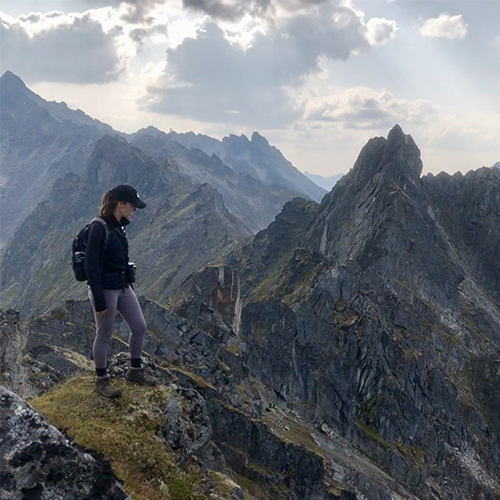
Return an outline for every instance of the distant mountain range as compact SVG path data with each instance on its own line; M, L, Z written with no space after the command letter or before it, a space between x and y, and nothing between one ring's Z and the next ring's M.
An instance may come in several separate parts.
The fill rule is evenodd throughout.
M319 201L325 193L290 164L277 149L256 133L251 142L244 138L236 138L245 146L240 150L233 146L233 136L222 141L193 134L165 134L152 127L131 135L118 133L108 125L93 119L81 111L70 110L65 103L48 102L28 89L19 77L8 71L0 79L0 149L2 168L0 183L0 195L3 201L0 211L2 223L1 247L5 246L21 223L49 193L57 178L70 173L84 174L96 143L104 134L119 135L130 140L132 144L151 148L148 152L165 161L176 162L180 171L191 177L192 182L216 184L227 206L254 232L264 228L270 223L286 201L300 195ZM204 137L202 142L182 147L183 137ZM214 156L214 145L221 144L220 153L231 162L227 165L222 158ZM206 143L208 155L202 151ZM189 150L193 147L198 148L198 152Z
M91 118L82 112L69 109L64 103L48 102L28 89L20 78L8 71L0 79L0 110L2 173L0 193L3 202L0 208L2 254L0 303L21 309L23 316L49 310L64 297L81 297L85 292L70 276L68 264L68 246L73 234L97 213L102 193L120 183L132 183L149 202L147 213L138 215L130 231L134 258L141 267L149 296L162 300L186 277L222 253L228 246L266 227L280 211L285 202L299 196L320 200L325 193L297 170L261 136L255 133L251 140L232 136L222 141L192 134L166 134L151 127L133 134L119 134L109 126ZM207 148L208 153L183 140L190 137L199 138L195 145ZM228 166L213 152L215 148L236 167ZM161 243L151 246L149 238L156 233Z
M244 135L239 136L233 135L224 138L220 141L208 136L191 132L182 134L171 131L166 136L171 141L175 141L190 149L199 149L210 155L216 154L224 164L232 168L235 172L245 175L249 175L254 178L269 186L280 186L295 192L302 193L308 198L319 202L324 194L323 190L314 183L304 179L305 176L288 161L277 148L271 146L265 138L255 131L250 140ZM153 126L138 132L142 134L146 133L158 138L162 135Z

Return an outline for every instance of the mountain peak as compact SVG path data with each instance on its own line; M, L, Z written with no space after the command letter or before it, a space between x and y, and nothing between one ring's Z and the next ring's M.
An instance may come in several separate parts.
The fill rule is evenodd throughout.
M387 139L380 137L374 138L369 141L362 150L352 170L352 175L355 179L356 184L364 184L371 181L375 176L382 175L386 180L394 182L400 185L414 184L419 180L422 170L422 162L420 158L420 151L410 135L405 134L400 126L396 125L389 133Z
M251 142L255 144L259 144L267 146L269 146L269 143L267 139L258 133L259 132L254 131L251 137Z
M405 135L400 125L396 124L390 131L388 135L388 141L404 141L405 139Z
M17 91L21 91L27 88L24 82L18 76L11 72L12 71L7 70L0 79L0 86L3 90L10 91L14 90Z

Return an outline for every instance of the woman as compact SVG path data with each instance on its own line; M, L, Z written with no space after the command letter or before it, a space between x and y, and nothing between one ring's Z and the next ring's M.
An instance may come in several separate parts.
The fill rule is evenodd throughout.
M132 186L120 185L104 194L99 218L105 221L105 225L100 220L95 220L90 224L85 257L85 269L89 286L89 297L93 307L97 330L93 348L93 359L95 364L96 376L94 387L95 391L108 398L115 398L121 395L121 390L112 384L106 371L108 349L115 317L118 311L127 323L131 332L129 340L131 366L126 373L126 379L144 385L156 385L156 379L146 374L141 364L146 325L139 303L130 283L128 260L128 243L124 227L130 223L130 218L136 209L142 209L147 206L139 197L137 192Z

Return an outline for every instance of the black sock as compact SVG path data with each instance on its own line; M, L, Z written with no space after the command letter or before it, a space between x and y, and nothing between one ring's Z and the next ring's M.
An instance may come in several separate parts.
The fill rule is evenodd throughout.
M132 358L130 359L131 365L131 367L136 368L141 368L141 358Z
M106 368L96 368L96 375L100 377L106 376Z

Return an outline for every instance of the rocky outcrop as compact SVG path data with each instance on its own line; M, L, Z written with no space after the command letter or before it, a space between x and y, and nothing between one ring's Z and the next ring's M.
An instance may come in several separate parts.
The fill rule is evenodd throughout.
M227 343L232 333L237 335L241 318L241 310L242 304L240 292L239 274L227 266L210 266L199 272L193 274L181 285L177 292L171 295L167 303L169 309L215 337Z
M419 150L412 139L395 126L387 138L372 139L363 150L353 168L309 215L289 205L270 227L255 237L254 242L232 255L229 263L241 271L243 307L241 329L242 357L250 373L275 393L277 402L294 407L305 420L334 430L383 467L396 481L420 498L500 498L500 486L498 482L500 429L497 419L491 419L493 407L485 402L484 387L490 387L489 378L494 372L500 337L496 256L500 183L496 170L484 169L462 176L420 177L422 167ZM288 213L304 213L303 224L298 217L285 228ZM485 369L473 375L470 367L484 364Z
M78 356L62 346L67 345L60 339L53 339L50 329L46 338L30 335L33 331L28 324L21 322L19 318L19 313L11 310L0 310L0 384L24 398L30 398L49 389L66 377L74 373L89 363L83 356Z
M20 322L19 315L16 311L8 310L0 310L0 384L13 391L25 397L29 396L31 392L30 387L27 380L28 376L27 371L23 361L24 353L27 342L27 335L26 328Z
M107 463L95 453L86 450L68 440L16 394L0 386L0 448L2 499L9 500L68 498L79 498L83 500L124 500L129 499Z

